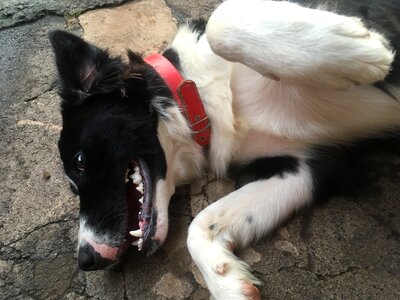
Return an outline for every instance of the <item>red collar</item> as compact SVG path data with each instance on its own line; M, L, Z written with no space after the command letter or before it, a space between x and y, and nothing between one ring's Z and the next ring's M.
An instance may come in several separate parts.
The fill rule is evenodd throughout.
M209 120L203 105L196 86L194 82L190 80L184 80L181 75L168 59L159 54L154 54L144 58L145 62L154 68L162 78L168 86L176 103L185 116L189 123L193 134L193 138L200 146L204 147L208 146L210 142L211 132Z

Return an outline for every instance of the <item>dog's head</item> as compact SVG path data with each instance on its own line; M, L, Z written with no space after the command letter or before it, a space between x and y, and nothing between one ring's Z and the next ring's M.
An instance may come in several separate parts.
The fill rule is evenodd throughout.
M59 76L59 92L62 98L62 107L63 128L60 135L59 148L64 167L72 187L80 195L80 226L78 258L80 268L86 270L101 269L118 261L133 241L144 251L151 252L166 239L166 226L159 226L160 220L157 202L163 192L162 186L166 176L166 162L164 153L158 138L157 127L160 107L169 105L170 92L156 72L137 55L128 51L129 62L124 62L119 58L110 57L106 51L98 48L69 33L54 30L49 36L54 49ZM136 238L128 233L133 230ZM157 101L157 110L153 105Z

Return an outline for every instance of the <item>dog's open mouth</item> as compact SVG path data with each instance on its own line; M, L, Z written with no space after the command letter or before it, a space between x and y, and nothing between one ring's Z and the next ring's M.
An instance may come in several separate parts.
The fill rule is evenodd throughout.
M120 250L120 255L126 252L126 251L131 244L138 247L138 251L144 251L148 252L149 245L153 244L152 238L155 233L157 216L155 210L153 210L152 195L153 186L148 166L144 160L136 157L135 159L130 161L129 165L126 171L125 181L126 197L128 208L128 220L126 236Z

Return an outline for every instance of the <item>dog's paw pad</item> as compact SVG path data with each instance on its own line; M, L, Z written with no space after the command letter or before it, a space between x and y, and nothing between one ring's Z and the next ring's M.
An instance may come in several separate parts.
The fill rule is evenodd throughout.
M260 300L261 298L259 290L251 283L247 282L243 284L242 291L245 296L250 300Z
M225 243L227 244L226 245L227 249L231 251L232 252L235 250L236 246L234 242L230 241Z
M228 262L221 262L223 263L219 263L215 266L214 270L217 274L222 275L224 275L228 270L228 266L229 266Z

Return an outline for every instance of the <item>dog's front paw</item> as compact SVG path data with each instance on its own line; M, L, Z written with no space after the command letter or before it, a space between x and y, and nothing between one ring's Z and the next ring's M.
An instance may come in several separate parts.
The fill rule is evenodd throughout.
M383 81L389 72L394 58L394 54L390 47L389 43L384 36L372 30L368 30L359 19L340 16L341 20L332 27L329 39L333 40L331 44L332 48L328 51L332 56L332 61L327 64L331 67L327 70L332 77L333 82L332 85L340 87L362 84L372 84L379 81ZM329 60L331 58L325 57Z
M216 255L209 257L208 266L203 266L203 270L210 270L203 273L209 289L215 299L241 299L245 300L254 299L260 299L260 291L254 286L261 283L248 271L248 266L229 251L230 252L225 251L223 252L215 253Z
M248 265L233 254L232 250L234 246L233 242L228 242L215 239L212 241L207 238L201 242L203 237L207 237L206 233L200 236L195 233L197 222L193 223L189 232L188 244L189 250L195 262L202 274L207 284L209 290L213 298L217 300L232 299L243 300L256 299L260 299L260 294L258 290L255 286L261 284L259 280L252 275L248 268ZM192 235L194 232L195 236Z
M230 269L225 266L221 265L216 271L214 276L211 276L207 282L210 292L216 300L224 299L247 300L257 300L261 299L260 293L254 282L254 277L248 278L247 274L235 274L236 270Z

